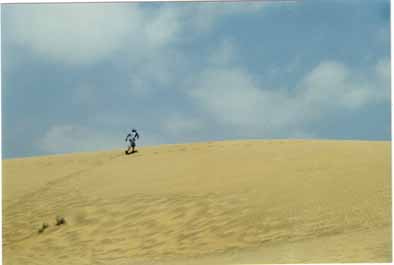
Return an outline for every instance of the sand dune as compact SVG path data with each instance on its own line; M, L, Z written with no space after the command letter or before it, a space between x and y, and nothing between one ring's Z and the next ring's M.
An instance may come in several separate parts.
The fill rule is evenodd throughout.
M159 146L142 148L133 155L125 156L121 150L7 160L3 161L3 246L4 264L112 264L116 265L145 264L209 264L278 263L361 262L390 262L392 258L391 247L391 189L390 142L338 141L277 141L231 141ZM64 216L68 224L60 226L54 226L56 215ZM40 234L36 233L44 221L49 223L49 228Z

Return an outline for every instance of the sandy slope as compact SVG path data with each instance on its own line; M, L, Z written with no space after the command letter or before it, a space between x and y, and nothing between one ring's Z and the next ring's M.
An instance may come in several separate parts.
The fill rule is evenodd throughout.
M120 150L106 152L74 154L3 161L3 243L4 265L28 264L202 264L330 262L389 262L391 258L391 203L390 142L310 141L278 141L229 141L141 148L138 153L126 157ZM64 226L54 226L55 215L64 215L68 223ZM37 230L44 221L51 225L42 235Z

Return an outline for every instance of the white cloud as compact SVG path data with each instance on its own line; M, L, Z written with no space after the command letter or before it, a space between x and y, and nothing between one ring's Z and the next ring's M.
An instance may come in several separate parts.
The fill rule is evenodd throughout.
M95 130L79 126L69 125L53 125L38 143L38 148L43 151L50 153L80 152L85 151L104 150L118 148L122 145L122 136L118 135L112 135L108 133Z
M186 61L181 52L168 51L168 52L153 57L149 60L142 61L133 67L132 72L131 70L129 75L130 85L130 90L134 96L148 96L154 91L161 87L170 85L180 77L177 75L184 65Z
M241 13L252 13L261 12L264 7L267 3L257 2L237 2L226 2L228 3L223 2L219 3L211 2L204 3L200 3L192 5L190 3L183 6L179 10L183 15L192 27L198 30L205 31L209 31L214 24L217 20L223 17Z
M123 42L134 33L136 38L143 19L139 11L135 8L123 5L101 4L29 4L25 5L11 5L6 7L6 14L7 24L11 32L10 40L22 46L28 46L40 56L48 57L56 61L75 64L82 63L95 63L97 60L107 56L121 47Z
M177 138L177 139L190 136L195 134L203 129L206 125L204 121L199 117L193 117L178 113L174 113L168 117L168 118L161 122L160 129L167 135L172 138Z
M388 58L384 58L380 60L379 60L377 64L375 69L378 79L381 84L381 88L382 88L381 92L382 96L386 96L389 95L390 91L390 82L391 80L390 75L391 77L390 59Z
M355 110L368 104L381 102L389 99L390 92L389 79L389 72L390 70L388 61L384 60L378 62L375 66L369 68L366 76L351 70L343 64L336 62L322 62L306 76L300 86L307 104L311 104L316 109L326 110L335 107L339 107L350 110Z
M263 92L256 87L251 77L239 69L208 69L203 72L198 80L196 80L195 87L190 91L190 95L198 101L206 110L215 115L222 121L234 124L245 125L255 120L255 110L258 109L259 99L264 99Z
M122 49L131 55L130 60L136 62L141 61L144 56L153 56L169 45L199 31L209 30L215 21L226 15L243 12L254 12L261 9L262 4L245 3L241 4L196 3L192 4L188 3L177 5L169 4L159 5L155 8L143 8L144 6L136 3L128 4L80 3L76 4L31 4L9 5L5 7L4 17L7 25L7 38L14 43L22 47L27 47L40 56L59 62L70 64L92 64L102 59L107 58L114 53Z
M383 60L371 68L366 77L339 62L332 61L322 62L311 71L297 84L292 88L292 92L279 88L268 88L256 82L251 74L241 68L210 67L206 69L197 77L189 94L197 102L200 109L208 115L214 116L217 122L223 126L231 126L242 131L243 135L272 137L286 131L288 136L293 137L304 134L303 129L307 124L341 111L355 111L368 105L380 103L389 99L390 88L387 81L389 74L387 61Z
M150 47L144 47L153 49L157 47L160 47L167 43L173 42L177 34L181 29L180 21L180 17L176 9L167 9L161 8L156 14L156 15L151 17L149 21L144 21L148 23L145 28L146 42Z

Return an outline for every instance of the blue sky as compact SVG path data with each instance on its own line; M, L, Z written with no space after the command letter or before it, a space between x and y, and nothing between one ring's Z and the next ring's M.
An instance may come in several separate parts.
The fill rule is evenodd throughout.
M7 158L70 152L102 150L125 147L124 137L130 128L138 128L141 134L140 145L146 145L232 139L247 139L298 138L384 140L390 140L390 104L389 1L379 0L314 1L291 2L173 3L39 4L14 4L2 5L2 143L3 157Z

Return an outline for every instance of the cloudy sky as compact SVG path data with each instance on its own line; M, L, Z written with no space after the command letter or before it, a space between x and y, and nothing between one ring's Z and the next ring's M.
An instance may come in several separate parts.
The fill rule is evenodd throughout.
M137 128L141 133L140 145L150 145L199 141L233 139L305 138L383 140L390 140L390 107L389 0L305 1L294 2L168 3L46 4L14 4L2 5L2 145L3 157L8 158L69 152L90 151L125 147L124 137L129 129Z

